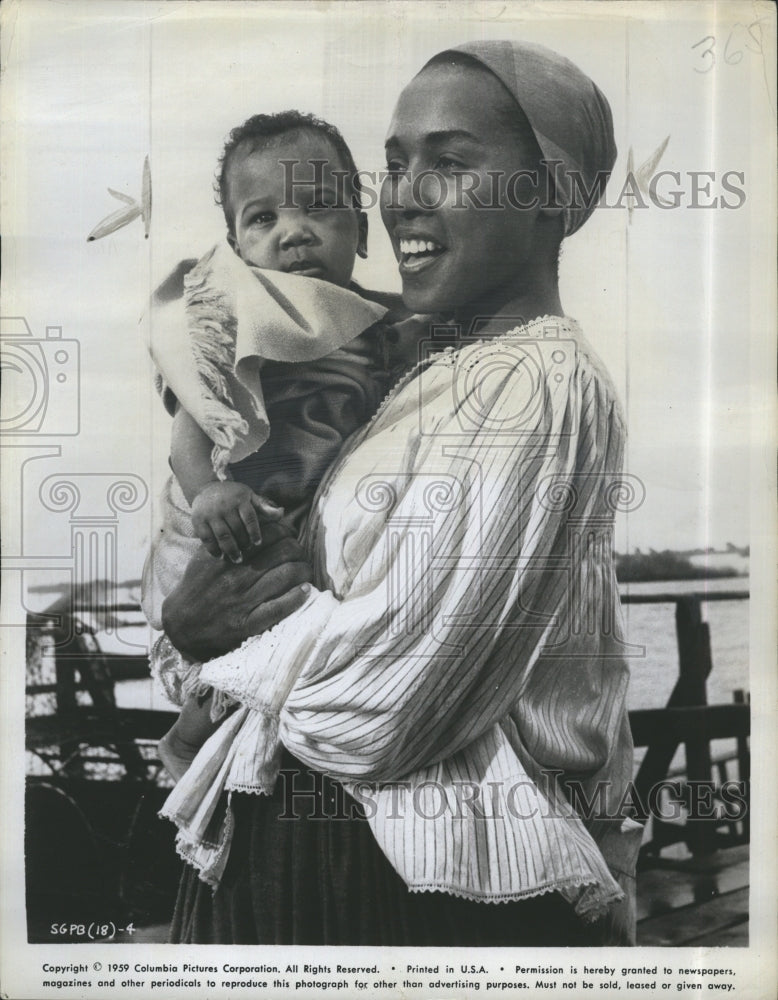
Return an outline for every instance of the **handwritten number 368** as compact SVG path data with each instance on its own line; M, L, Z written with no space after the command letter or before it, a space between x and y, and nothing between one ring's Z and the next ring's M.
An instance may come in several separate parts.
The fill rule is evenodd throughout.
M744 49L761 54L763 50L761 21L765 19L761 18L748 25L736 23L728 35L724 47L723 57L725 62L730 65L736 65L743 59ZM716 38L712 35L708 35L693 45L691 49L699 49L700 58L704 61L704 68L693 67L697 73L708 73L716 64Z

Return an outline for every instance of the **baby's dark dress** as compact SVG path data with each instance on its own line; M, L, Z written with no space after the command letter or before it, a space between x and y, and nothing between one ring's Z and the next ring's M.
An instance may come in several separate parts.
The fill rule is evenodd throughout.
M333 354L305 365L268 362L262 368L262 381L270 427L268 438L260 449L238 462L228 466L231 477L283 507L296 526L304 519L323 474L340 451L347 437L366 422L375 412L387 388L387 376L378 366L376 339L369 334L364 334Z

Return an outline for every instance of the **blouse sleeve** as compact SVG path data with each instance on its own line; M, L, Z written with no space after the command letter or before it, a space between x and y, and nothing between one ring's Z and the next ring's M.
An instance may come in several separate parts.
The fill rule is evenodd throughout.
M227 694L219 690L214 690L201 680L201 663L190 660L174 647L165 634L159 636L152 646L149 657L151 678L157 683L167 699L175 706L181 707L189 697L211 696L210 715L211 721L219 721L236 702Z
M279 733L286 747L303 762L344 779L389 781L454 754L507 715L536 666L541 648L559 628L558 618L544 610L558 607L569 575L554 569L560 535L565 530L563 505L543 502L545 485L574 474L578 442L574 373L568 371L564 386L556 385L538 405L521 373L481 381L468 392L462 382L455 406L442 417L433 404L421 409L427 431L408 445L403 472L365 485L355 498L366 516L383 502L387 508L345 596L337 601L330 592L315 593L307 604L269 632L248 641L239 651L205 665L203 676L247 705L266 710L273 690L284 698ZM470 434L461 432L469 408L489 415ZM529 413L520 433L504 433L517 412Z

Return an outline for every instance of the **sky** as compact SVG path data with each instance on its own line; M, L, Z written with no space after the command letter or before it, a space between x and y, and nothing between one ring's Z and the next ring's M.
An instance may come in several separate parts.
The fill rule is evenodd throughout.
M678 209L603 207L563 248L560 274L563 305L608 365L628 414L628 471L645 485L645 502L617 525L616 548L689 548L750 543L768 529L750 515L770 421L774 343L775 91L770 73L768 4L518 3L170 3L28 0L3 5L3 317L24 317L35 340L45 340L48 326L79 347L79 366L62 386L51 381L46 423L36 434L3 437L5 534L20 553L51 557L68 551L68 519L40 502L42 483L53 473L92 477L129 476L149 500L124 516L119 535L119 577L138 575L152 529L153 500L166 477L170 423L156 397L138 322L151 290L181 258L199 256L225 234L211 186L225 134L252 113L293 108L314 112L340 126L363 170L381 169L384 136L398 92L431 55L447 46L478 38L517 38L544 43L569 57L596 81L611 103L619 153L607 199L616 202L625 181L629 149L638 167L670 136L658 168L680 173L680 184L667 177L659 190L680 190ZM103 240L87 243L87 233L119 204L106 188L138 198L145 155L151 161L153 207L149 240L139 220ZM371 211L369 255L354 276L368 286L399 291L397 269L377 211ZM705 172L698 202L720 198L716 208L693 207L693 172ZM62 433L55 420L78 407L78 433ZM728 170L731 183L745 192L742 200L721 188ZM722 208L722 195L741 206Z

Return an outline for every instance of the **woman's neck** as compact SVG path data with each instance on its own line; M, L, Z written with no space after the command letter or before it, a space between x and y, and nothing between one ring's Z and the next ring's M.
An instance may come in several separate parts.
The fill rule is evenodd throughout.
M477 323L477 336L482 337L504 333L518 325L522 325L542 316L564 316L556 280L555 280L544 287L535 286L531 289L516 290L512 287L486 296L482 299L468 303L456 311L453 317L454 323L458 325L463 335L469 334Z

